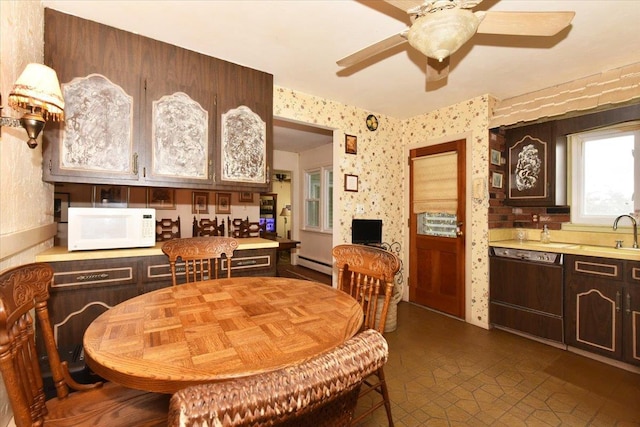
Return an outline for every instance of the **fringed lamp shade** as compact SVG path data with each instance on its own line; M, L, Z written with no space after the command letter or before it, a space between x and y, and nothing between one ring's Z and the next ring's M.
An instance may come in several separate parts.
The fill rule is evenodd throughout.
M41 64L32 63L27 65L24 71L16 81L12 90L9 95L8 103L10 107L16 110L25 110L36 114L40 113L45 121L51 120L58 121L63 120L64 116L64 101L61 93L60 86L56 73L53 69Z

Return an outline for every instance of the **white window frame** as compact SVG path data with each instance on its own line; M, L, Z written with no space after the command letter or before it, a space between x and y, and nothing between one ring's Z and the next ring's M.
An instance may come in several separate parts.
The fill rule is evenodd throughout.
M323 199L321 200L322 224L322 231L332 233L333 231L333 202L334 204L333 195L333 171L332 167L322 167L323 191Z
M332 205L328 202L333 199L333 181L330 176L333 173L332 166L322 166L324 167L310 169L304 171L304 180L305 184L304 193L304 222L303 229L309 231L314 231L326 233L332 233L333 227L331 220L334 212L328 212ZM319 199L310 197L311 175L320 174L320 182ZM308 213L309 202L318 202L319 207L318 218L318 225L313 224L309 224L309 211Z
M640 122L636 121L580 133L568 136L568 140L571 154L570 166L571 178L569 185L569 189L571 196L571 223L578 225L596 225L611 226L616 216L631 213L629 212L620 212L614 215L601 216L589 215L584 214L582 203L584 192L584 177L583 146L584 142L630 134L635 134L634 139L634 153L640 153ZM638 195L640 192L640 155L634 155L634 169L636 172L634 176L634 205L633 210L637 213L640 209L640 201Z

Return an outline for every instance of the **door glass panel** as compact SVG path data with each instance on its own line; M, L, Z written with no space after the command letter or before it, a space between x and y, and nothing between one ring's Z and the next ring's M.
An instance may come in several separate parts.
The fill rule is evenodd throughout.
M457 236L457 218L456 214L444 213L423 212L418 214L417 232L421 235L456 238Z

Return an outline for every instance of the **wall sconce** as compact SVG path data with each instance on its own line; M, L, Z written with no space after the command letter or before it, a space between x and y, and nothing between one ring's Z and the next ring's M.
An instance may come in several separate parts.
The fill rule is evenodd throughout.
M30 63L25 69L15 83L9 95L8 105L16 111L26 111L22 118L0 117L0 126L24 127L29 137L27 144L32 149L37 146L37 138L48 120L58 121L63 120L64 102L56 72L52 69L42 64ZM2 108L0 105L0 113Z

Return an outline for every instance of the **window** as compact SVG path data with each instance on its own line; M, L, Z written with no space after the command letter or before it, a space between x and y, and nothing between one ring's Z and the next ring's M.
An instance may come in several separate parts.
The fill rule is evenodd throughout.
M571 149L571 214L573 223L611 226L616 216L640 211L640 201L633 195L640 187L640 156L634 157L634 153L640 153L640 122L634 122L568 136Z
M333 171L330 169L324 169L324 201L325 201L323 210L324 214L323 228L328 231L332 230L333 218Z
M306 191L305 192L305 228L320 228L320 221L319 223L320 216L321 178L319 170L305 172Z
M305 229L329 232L332 230L333 215L333 173L331 168L323 167L323 168L305 171Z

